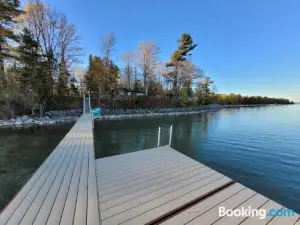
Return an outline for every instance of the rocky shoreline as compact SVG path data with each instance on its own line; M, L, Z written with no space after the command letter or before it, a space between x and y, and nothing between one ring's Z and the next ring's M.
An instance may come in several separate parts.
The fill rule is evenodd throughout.
M204 106L202 107L173 108L163 109L114 109L116 110L108 109L101 109L101 117L98 119L109 120L116 120L133 118L138 117L144 117L170 115L180 115L195 114L210 111L215 111L219 109L219 106ZM67 110L53 111L45 112L43 116L39 117L33 117L26 115L16 117L9 120L0 120L0 128L10 127L14 127L18 128L34 126L43 126L59 124L77 121L77 120L82 114L82 109L75 110Z
M207 112L213 112L218 110L224 107L222 107L218 105L211 105L207 106L197 107L175 108L159 109L160 108L154 109L131 109L125 110L121 109L115 110L106 109L102 109L101 113L101 117L96 120L118 120L134 118L141 117L147 117L162 116L167 115L171 116L178 115L184 115L197 114Z
M258 105L221 105L213 104L213 105L193 107L175 108L165 108L143 109L101 109L101 117L97 120L118 120L134 118L141 117L148 117L170 115L184 115L197 114L207 112L213 112L222 109L230 108L247 107L260 106ZM65 123L73 122L77 120L82 114L82 109L77 109L75 110L67 110L53 111L45 112L42 117L32 117L25 115L21 116L8 120L0 120L0 128L7 127L16 127L18 128L32 126L44 126Z
M9 120L1 120L0 118L0 128L10 127L14 127L18 128L34 126L43 126L59 124L72 122L77 121L78 117L79 118L82 113L82 109L77 109L79 110L69 110L55 111L45 112L43 116L39 117L32 117L25 115L16 117Z

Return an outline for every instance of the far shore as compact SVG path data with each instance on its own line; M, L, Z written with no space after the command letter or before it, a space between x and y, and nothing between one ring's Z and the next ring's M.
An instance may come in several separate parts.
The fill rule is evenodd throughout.
M135 109L109 109L105 108L101 109L101 117L95 120L118 120L136 118L145 117L166 116L173 116L199 114L207 112L214 112L222 109L254 107L258 107L275 106L274 104L264 104L242 105L220 105L214 104L210 105L193 107L163 108L147 108L143 109L139 108ZM0 128L10 128L8 127L22 128L36 126L47 126L66 123L75 122L80 117L82 113L82 109L78 109L76 110L64 110L45 112L43 116L39 117L33 117L26 115L20 116L7 120L0 120Z
M223 109L239 108L256 107L281 106L281 104L263 104L241 105L220 105L215 104L211 105L194 107L170 108L152 109L126 109L128 110L120 109L115 110L105 109L101 110L104 111L99 118L96 118L96 120L117 120L137 118L144 117L169 116L189 115L198 114L209 112L214 112Z

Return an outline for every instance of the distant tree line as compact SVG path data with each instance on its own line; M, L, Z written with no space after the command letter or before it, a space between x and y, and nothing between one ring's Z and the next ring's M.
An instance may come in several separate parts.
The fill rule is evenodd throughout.
M231 105L236 105L243 104L241 105L252 104L292 104L295 103L287 99L281 98L273 98L257 96L242 96L239 94L217 94L216 97L215 102L220 104Z
M42 114L49 100L62 96L75 96L80 97L87 92L98 98L98 105L101 105L101 98L108 98L111 106L125 97L119 94L123 88L143 92L145 96L154 96L160 99L171 98L175 106L203 105L215 103L224 104L290 104L290 100L261 97L249 97L232 94L228 95L218 94L214 81L205 75L204 71L193 63L190 56L197 46L190 34L182 34L177 41L177 47L166 62L160 60L160 48L151 40L138 43L136 49L126 52L118 58L115 51L117 40L113 33L109 33L101 37L99 43L99 55L89 55L88 65L86 69L79 67L82 49L75 25L70 23L65 15L41 0L28 0L22 9L19 0L0 0L0 117L9 114L14 117L16 104L34 115L38 113Z

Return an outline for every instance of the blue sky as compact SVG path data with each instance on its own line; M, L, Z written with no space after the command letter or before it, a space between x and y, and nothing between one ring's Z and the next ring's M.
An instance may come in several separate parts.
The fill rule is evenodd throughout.
M198 46L193 52L192 61L204 70L215 81L220 93L238 93L246 95L260 95L274 97L286 97L299 102L300 100L300 0L292 0L191 0L186 1L180 0L92 0L46 0L50 4L66 14L70 22L76 24L84 48L83 67L86 63L88 54L99 55L99 36L112 31L116 35L117 43L115 57L120 57L124 52L134 50L140 41L153 40L161 49L161 61L167 61L177 45L176 41L182 33L190 33Z

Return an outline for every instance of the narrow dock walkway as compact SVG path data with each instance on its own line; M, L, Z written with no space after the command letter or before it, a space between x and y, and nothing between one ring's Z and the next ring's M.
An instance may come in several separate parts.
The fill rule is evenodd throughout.
M77 122L42 165L38 169L31 178L10 203L3 211L0 216L0 225L59 225L57 224L66 225L99 225L99 216L95 170L95 162L93 140L93 130L90 114L84 114Z
M114 225L118 224L127 225L156 224L181 225L186 224L208 225L211 224L229 225L234 224L280 224L289 225L294 224L300 219L298 214L288 217L267 217L263 220L258 217L219 217L218 211L220 206L224 206L227 209L245 208L250 206L254 209L283 209L284 207L202 164L174 150L167 146L99 159L96 160L96 169L100 214L101 221L103 225Z

